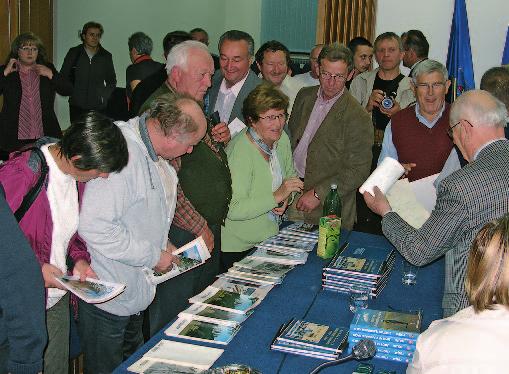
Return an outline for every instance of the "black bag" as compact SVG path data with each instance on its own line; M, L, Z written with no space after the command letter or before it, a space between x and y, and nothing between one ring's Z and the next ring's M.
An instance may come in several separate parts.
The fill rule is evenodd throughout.
M44 156L41 150L37 147L33 147L26 150L30 150L37 155L40 160L41 173L36 183L28 192L24 197L21 204L18 208L14 213L17 222L20 222L23 217L30 207L40 192L41 190L49 170Z

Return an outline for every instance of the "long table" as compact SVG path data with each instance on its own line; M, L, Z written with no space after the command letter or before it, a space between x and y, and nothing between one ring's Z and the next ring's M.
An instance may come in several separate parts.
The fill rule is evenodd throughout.
M307 263L297 267L288 274L281 285L275 287L243 324L236 336L227 346L208 345L226 350L214 366L217 367L233 363L240 363L256 368L265 374L282 373L307 373L324 361L316 359L270 351L270 345L281 324L293 317L304 319L318 323L331 324L348 327L353 315L349 310L347 295L321 290L321 278L323 266L329 262L321 259L311 252ZM432 321L442 318L441 299L443 292L443 259L419 269L416 286L404 286L401 281L402 257L397 253L395 265L387 285L378 298L369 300L369 309L423 310L423 328L427 328ZM117 374L128 373L127 368L137 360L161 339L173 340L196 344L192 341L164 336L164 328L113 372ZM358 232L342 233L342 242L347 240L352 245L370 245L382 247L392 247L384 237ZM381 369L392 370L398 373L405 373L406 364L374 359L367 361L375 366L374 374ZM354 360L341 365L326 369L323 373L350 373L359 365Z

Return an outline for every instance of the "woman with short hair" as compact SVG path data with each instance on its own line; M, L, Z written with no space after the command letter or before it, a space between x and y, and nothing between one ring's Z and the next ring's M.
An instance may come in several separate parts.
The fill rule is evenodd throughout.
M72 85L55 68L52 64L47 61L45 49L39 37L31 32L27 32L17 36L11 44L11 50L6 65L0 66L0 95L3 95L3 106L0 115L0 149L8 153L43 136L48 136L60 138L62 134L54 109L55 93L65 96L71 95Z
M253 90L244 101L242 110L248 126L233 138L228 144L226 151L232 179L232 196L227 217L221 232L221 265L225 271L235 262L243 258L252 247L278 232L280 219L287 207L291 194L302 190L303 182L296 177L289 138L283 130L286 123L289 98L271 83L262 83Z

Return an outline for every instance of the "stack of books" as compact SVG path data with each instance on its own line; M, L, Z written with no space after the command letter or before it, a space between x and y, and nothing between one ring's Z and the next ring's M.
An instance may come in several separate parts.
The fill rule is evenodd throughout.
M292 319L281 327L271 345L271 349L277 351L327 360L334 360L338 358L347 344L348 330L347 328L324 325L302 320Z
M271 262L266 262L254 257L249 256L236 263L228 270L228 272L220 275L220 278L226 279L230 281L236 280L242 282L248 282L260 285L272 284L273 285L282 283L286 273L293 269L293 265L288 265Z
M349 342L349 346L352 347L361 339L368 339L373 340L377 349L376 358L392 361L402 362L406 363L411 362L416 346L416 342L420 332L422 317L422 313L405 313L393 311L383 311L366 309L357 311L350 326Z
M272 286L262 287L254 287L238 282L230 282L220 279L199 294L188 300L193 304L188 309L180 313L177 319L164 333L169 336L224 345L228 344L240 329L240 323L249 317L255 307L266 297Z
M352 285L369 287L371 297L377 297L386 285L394 265L395 257L395 249L366 246L352 246L347 243L337 253L323 271L322 284L324 289L344 293L348 293L349 289Z

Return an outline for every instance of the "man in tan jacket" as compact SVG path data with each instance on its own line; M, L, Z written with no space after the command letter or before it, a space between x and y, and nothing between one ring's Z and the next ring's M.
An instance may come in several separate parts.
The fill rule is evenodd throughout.
M304 193L296 198L289 211L289 219L304 219L308 222L317 223L322 214L324 200L332 184L337 184L342 201L342 227L351 230L356 218L356 190L368 176L372 159L371 148L373 141L373 133L370 115L364 109L350 94L345 88L346 79L353 66L352 52L343 45L334 44L323 47L318 59L320 70L320 86L303 88L296 97L294 108L289 123L295 168L299 177L304 179Z

